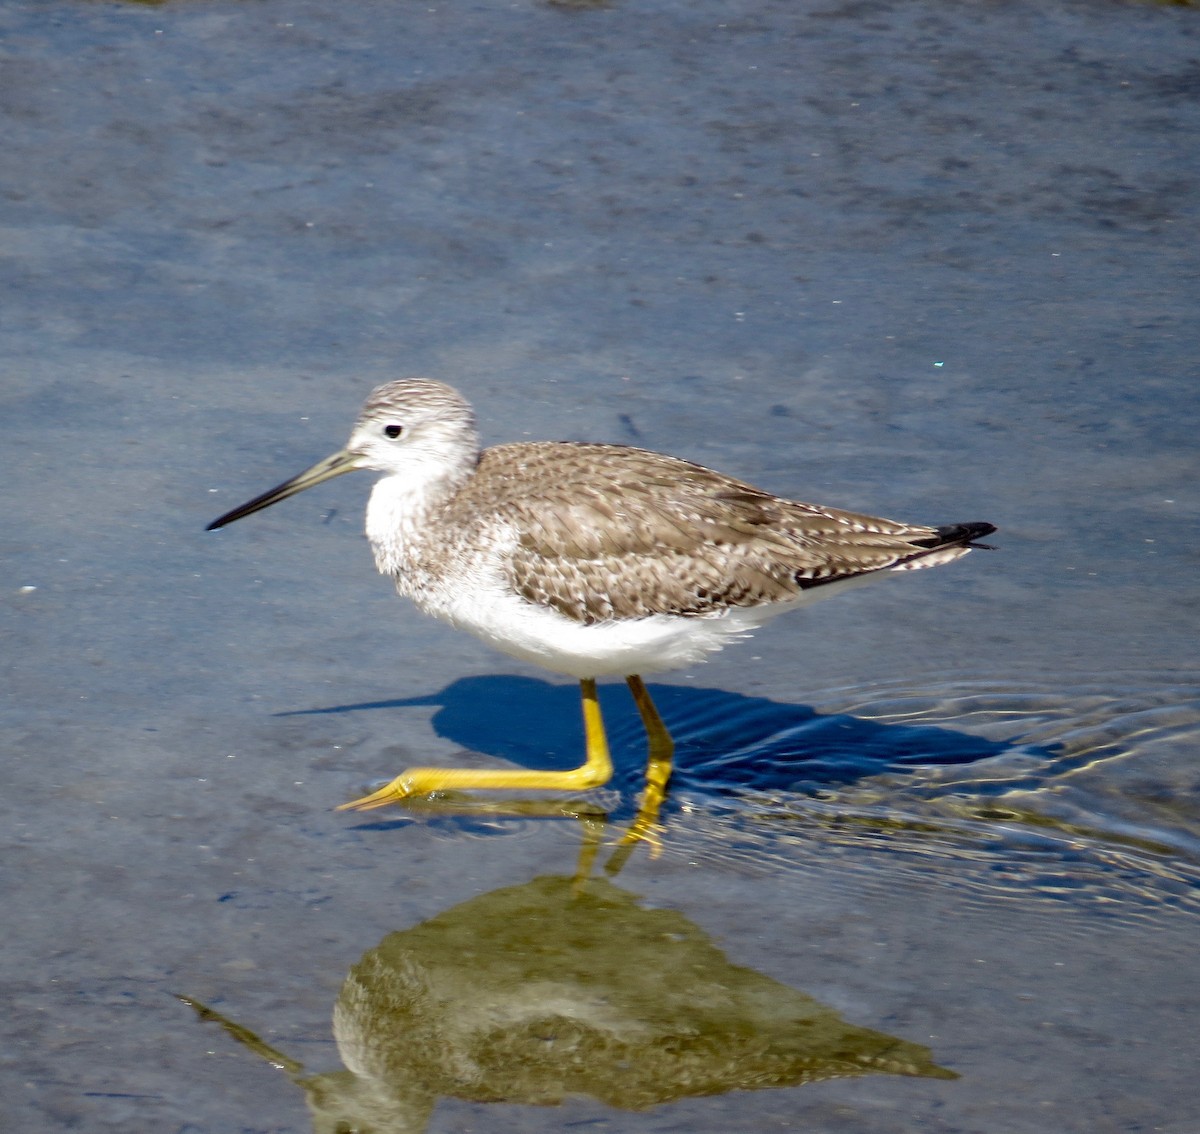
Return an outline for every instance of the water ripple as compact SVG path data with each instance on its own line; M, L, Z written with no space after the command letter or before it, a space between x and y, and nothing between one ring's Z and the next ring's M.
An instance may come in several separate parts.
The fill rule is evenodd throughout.
M835 690L809 712L782 717L772 703L746 700L739 719L694 713L683 726L675 806L688 814L690 832L676 852L715 856L746 870L777 869L789 857L800 867L808 853L841 854L859 864L885 854L894 868L884 874L895 884L894 869L931 873L985 901L1085 901L1126 920L1177 910L1200 915L1200 770L1195 758L1200 736L1198 685L1177 675L1127 674L1058 686L950 680L917 689L897 683Z

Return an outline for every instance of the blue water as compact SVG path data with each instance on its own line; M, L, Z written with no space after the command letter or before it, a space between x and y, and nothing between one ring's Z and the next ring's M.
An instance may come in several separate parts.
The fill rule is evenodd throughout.
M1200 866L1196 584L1197 15L1193 8L1106 4L1009 5L633 2L591 5L190 0L157 5L20 0L0 6L2 436L8 533L2 623L5 673L0 1069L4 1122L22 1130L310 1131L326 1093L410 1130L821 1131L1191 1133L1200 1104L1193 1059ZM645 752L636 713L620 684L601 690L618 774L590 803L612 816L605 832L576 819L387 810L357 817L330 810L412 763L569 767L580 756L577 690L415 614L374 574L360 530L367 479L343 478L213 535L206 522L339 447L369 387L405 372L440 377L468 393L489 442L540 437L621 441L676 453L793 497L924 522L993 521L999 550L815 604L698 667L651 680L679 750L658 849L613 850L636 810ZM805 1082L763 1070L690 1021L721 983L811 1010L861 1042ZM478 987L406 1022L345 1010L348 974L445 923L477 929ZM726 1059L738 1089L643 1105L632 1083L571 1079L550 1106L563 1065L541 1055L610 1038L631 1059L635 1033L665 1049ZM585 982L659 915L721 975L656 1011L676 1032L601 1009L636 987ZM545 964L536 979L483 981L516 947L489 949L495 895L524 900L586 868L597 883L577 941L529 939ZM542 1068L499 1103L482 1063ZM388 1044L400 1032L437 1038L398 1062ZM630 982L653 963L629 944ZM469 983L430 966L428 988ZM202 1022L179 994L219 1014Z

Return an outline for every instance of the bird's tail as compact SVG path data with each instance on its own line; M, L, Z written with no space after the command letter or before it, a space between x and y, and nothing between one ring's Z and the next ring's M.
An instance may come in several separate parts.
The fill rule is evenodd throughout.
M912 541L917 546L937 550L953 547L995 550L995 546L974 542L998 530L995 525L985 522L971 522L939 526L934 529L935 536L922 540Z
M972 522L939 526L933 529L934 534L909 541L916 550L912 555L893 565L892 570L913 570L941 565L961 557L973 549L995 550L994 546L975 541L996 531L996 526L986 522Z

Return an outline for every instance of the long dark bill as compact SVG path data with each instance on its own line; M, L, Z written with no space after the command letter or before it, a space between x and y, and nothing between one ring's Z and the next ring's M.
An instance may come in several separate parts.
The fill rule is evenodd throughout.
M212 531L255 512L259 511L315 485L358 468L357 457L345 449L323 460L296 476L242 505L228 512L209 524L205 530Z

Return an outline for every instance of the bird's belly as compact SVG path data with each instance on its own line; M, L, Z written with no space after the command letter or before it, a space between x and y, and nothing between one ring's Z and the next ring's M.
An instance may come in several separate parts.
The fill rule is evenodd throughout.
M413 596L424 611L472 633L505 654L578 678L651 673L690 665L746 634L794 604L783 603L753 608L731 608L718 614L698 616L654 615L638 619L614 620L585 625L548 608L531 603L498 585L452 596L443 594L435 603Z

